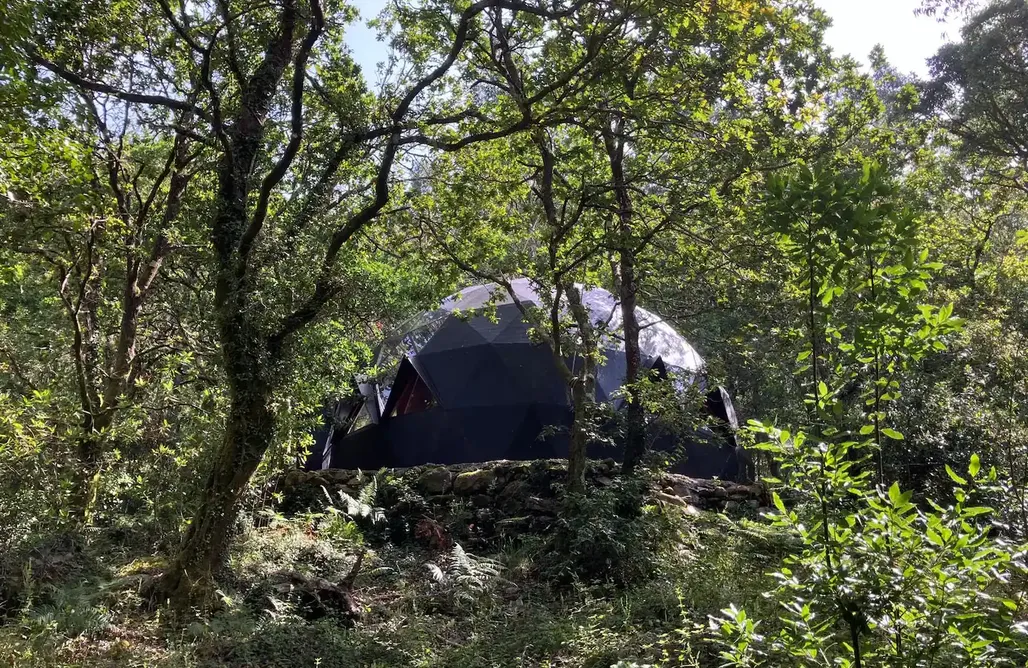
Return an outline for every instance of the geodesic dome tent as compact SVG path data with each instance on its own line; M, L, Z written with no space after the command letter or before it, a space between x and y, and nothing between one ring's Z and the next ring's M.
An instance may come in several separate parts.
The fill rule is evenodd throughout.
M325 428L316 435L316 446L307 467L359 468L404 467L428 463L449 464L506 459L521 460L567 456L568 440L565 429L572 421L568 392L549 347L534 340L520 310L505 289L489 284L470 287L444 300L440 308L416 316L380 344L374 362L381 375L359 381L360 396L336 404ZM621 307L611 292L596 288L582 291L583 302L600 331L605 360L597 371L596 400L612 402L619 409L623 400L615 396L625 377L624 342L616 335L621 326ZM687 341L659 317L642 308L636 310L642 328L640 339L644 367L665 375L672 371L702 384L703 360ZM682 472L724 477L735 477L735 449L714 444L714 438L685 444L686 459L679 468ZM541 306L546 302L528 279L513 280L512 289L520 302ZM596 444L589 453L594 457L619 456L612 448ZM659 447L675 447L666 437L655 439ZM581 361L571 358L566 361L572 367Z

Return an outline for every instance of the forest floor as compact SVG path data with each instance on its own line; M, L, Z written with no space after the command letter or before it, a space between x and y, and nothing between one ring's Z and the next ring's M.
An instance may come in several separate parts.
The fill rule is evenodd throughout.
M244 667L295 668L367 666L471 667L568 666L607 668L620 662L669 666L713 666L719 664L708 619L732 603L762 616L770 605L761 594L774 586L764 574L778 565L788 546L758 518L733 520L716 513L687 514L660 509L659 533L644 545L638 534L619 533L625 524L591 522L566 534L560 550L546 534L466 549L446 539L397 543L365 537L349 520L326 522L325 515L287 518L271 515L247 522L234 542L229 566L222 578L213 611L174 619L163 607L147 613L139 594L140 586L159 565L153 557L136 553L122 532L96 530L83 535L65 535L38 546L17 574L11 564L2 575L11 600L0 633L0 666ZM367 552L353 588L361 617L354 623L331 612L321 617L276 583L283 573L316 576L338 583L351 569L357 554Z

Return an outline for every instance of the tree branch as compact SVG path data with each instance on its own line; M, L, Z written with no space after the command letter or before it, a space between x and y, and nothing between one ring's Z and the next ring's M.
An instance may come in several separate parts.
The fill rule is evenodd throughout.
M295 158L303 138L303 97L307 60L324 27L324 16L318 0L311 0L311 24L295 59L292 86L291 115L291 133L290 140L282 155L262 182L257 204L249 226L239 242L239 254L245 261L266 219L271 192L284 176Z
M125 101L153 105L181 111L191 111L201 118L210 121L209 115L201 108L187 101L159 95L140 94L124 91L104 83L89 80L43 57L33 49L28 54L31 62L46 69L71 84L91 91L112 96Z

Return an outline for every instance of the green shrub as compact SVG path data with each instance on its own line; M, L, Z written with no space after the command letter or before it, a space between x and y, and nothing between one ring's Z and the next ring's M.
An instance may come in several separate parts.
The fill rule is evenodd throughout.
M621 586L647 579L657 572L662 560L672 552L680 530L669 510L641 503L650 481L643 477L618 480L608 486L595 489L588 494L567 496L547 541L540 563L545 573L553 580L565 584L577 579L589 582L610 582Z

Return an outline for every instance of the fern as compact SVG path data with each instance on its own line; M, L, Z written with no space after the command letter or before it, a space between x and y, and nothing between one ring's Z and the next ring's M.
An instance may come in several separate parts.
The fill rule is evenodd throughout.
M509 583L501 577L503 566L495 560L476 556L465 551L461 544L455 544L440 565L431 562L426 564L438 593L456 603L473 604L482 599L480 595L500 583Z
M355 498L341 489L337 493L339 498L342 503L343 509L337 508L331 495L323 485L322 489L329 503L327 510L330 514L335 513L341 513L351 518L368 518L374 523L385 521L385 514L383 509L372 505L377 496L378 490L376 478L372 478L368 484L363 487Z
M377 477L373 477L368 484L361 489L358 495L359 503L370 507L376 498L378 492Z

